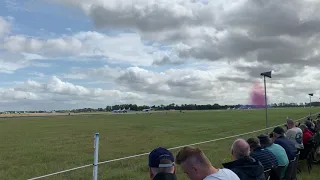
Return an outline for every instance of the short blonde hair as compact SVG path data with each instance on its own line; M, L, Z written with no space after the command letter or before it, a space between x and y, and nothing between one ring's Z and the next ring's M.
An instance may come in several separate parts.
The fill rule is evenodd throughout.
M187 159L192 157L195 158L198 163L202 165L211 165L211 163L207 157L206 156L201 149L190 146L186 146L181 149L176 156L176 162L178 165L183 163L188 160Z

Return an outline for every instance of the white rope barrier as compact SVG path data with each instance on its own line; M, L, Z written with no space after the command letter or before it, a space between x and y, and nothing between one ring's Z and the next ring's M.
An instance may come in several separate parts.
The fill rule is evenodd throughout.
M229 136L216 139L209 140L196 143L188 144L170 148L167 150L172 150L181 148L187 146L192 146L197 145L214 142L218 141L232 138L242 136L259 132L269 129L274 128L278 126L282 126L284 124L279 124L281 125L278 125L270 127L257 130L245 133ZM88 167L93 166L93 164L90 164L86 165L70 169L57 172L45 175L32 178L26 180L35 180L45 178L51 176L60 174L76 170L81 169ZM135 155L128 156L120 158L103 161L96 164L97 165L114 162L117 161L139 157L144 156L149 154L149 152L147 153L143 153ZM309 115L302 118L295 120L295 122L302 120L308 117ZM312 115L316 115L319 113L314 113L316 114L312 114Z

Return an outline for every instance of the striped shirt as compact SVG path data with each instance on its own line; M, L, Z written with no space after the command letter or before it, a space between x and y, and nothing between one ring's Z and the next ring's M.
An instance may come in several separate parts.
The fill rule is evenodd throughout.
M262 162L260 163L264 166L264 170L266 170L278 167L278 162L275 156L272 152L267 149L264 149L260 147L259 147L255 149L254 149L250 156L256 160Z

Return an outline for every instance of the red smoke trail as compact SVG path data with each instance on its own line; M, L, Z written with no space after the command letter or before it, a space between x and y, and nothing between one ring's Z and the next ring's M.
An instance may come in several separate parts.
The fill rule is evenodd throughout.
M264 88L260 83L256 82L251 89L250 94L250 103L251 105L262 106L264 107L265 105L265 103Z

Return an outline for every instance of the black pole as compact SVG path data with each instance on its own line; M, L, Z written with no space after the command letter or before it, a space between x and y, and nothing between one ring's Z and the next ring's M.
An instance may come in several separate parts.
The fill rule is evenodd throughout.
M264 82L265 96L265 103L266 117L266 132L268 135L268 114L267 99L266 84L266 80L264 75Z
M309 114L311 117L311 94L310 97L310 114Z

